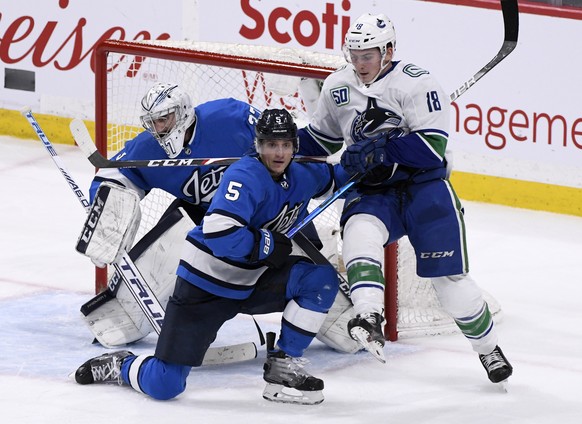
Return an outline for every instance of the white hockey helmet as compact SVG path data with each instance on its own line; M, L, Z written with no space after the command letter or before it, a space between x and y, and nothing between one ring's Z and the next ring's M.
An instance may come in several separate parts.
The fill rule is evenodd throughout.
M142 111L143 113L140 118L143 127L153 135L164 150L169 158L175 158L182 151L185 141L184 139L186 131L193 123L195 119L194 109L189 95L175 84L167 83L157 83L148 91L141 101ZM162 126L165 120L167 126Z
M345 35L344 46L344 54L349 55L349 50L362 50L376 47L380 49L381 56L384 58L387 50L387 44L392 42L392 47L395 48L396 42L395 30L393 24L387 16L383 14L374 15L367 13L358 18L349 28Z

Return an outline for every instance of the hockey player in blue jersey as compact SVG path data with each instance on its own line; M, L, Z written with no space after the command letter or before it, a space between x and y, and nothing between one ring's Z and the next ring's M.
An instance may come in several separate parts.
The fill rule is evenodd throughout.
M157 399L171 399L184 391L191 368L200 366L205 353L223 324L240 313L260 313L283 312L278 343L270 336L263 377L267 384L263 394L266 399L279 402L314 404L323 402L323 381L308 374L295 359L301 357L321 326L338 290L338 277L332 265L316 265L300 253L295 253L293 244L284 234L306 215L310 198L325 196L334 189L334 178L345 181L346 175L340 167L336 176L331 165L296 163L291 161L298 148L297 130L290 113L275 109L263 112L256 127L256 154L245 157L228 168L201 224L190 231L187 237L178 269L174 292L167 306L166 315L154 355L134 355L126 351L106 354L85 362L76 372L76 381L81 384L100 382L118 382L126 384ZM299 396L283 392L283 386L299 390Z
M193 107L190 96L175 84L165 83L157 83L146 93L141 102L143 114L140 118L145 130L127 142L122 150L114 156L113 160L133 160L138 159L240 157L249 151L253 146L254 130L260 111L247 103L230 98L214 100ZM195 215L201 219L205 212L227 166L206 165L194 167L118 168L100 169L91 184L90 195L92 201L96 190L102 181L113 181L118 184L136 191L142 198L154 188L159 188L182 200L181 205L192 205L192 210L196 206L198 210Z
M357 189L347 196L341 220L343 227L343 258L347 268L352 301L358 316L349 322L350 334L379 359L383 359L384 336L382 330L384 303L384 279L383 272L384 246L407 235L416 253L417 275L431 279L440 302L472 345L491 381L497 383L510 377L513 369L497 344L497 334L491 314L479 288L469 273L463 209L448 178L445 154L448 137L450 112L449 97L429 72L411 63L393 60L396 46L396 37L392 22L384 15L364 14L352 23L345 36L344 55L349 63L327 77L323 84L317 107L307 128L301 131L301 144L307 146L309 141L317 141L320 147L310 151L313 155L335 153L344 143L348 146L340 159L346 170L363 176Z
M244 102L230 98L210 101L194 107L189 95L176 84L163 82L154 84L145 94L141 101L142 114L140 118L145 130L127 142L124 147L113 159L118 160L176 158L240 157L252 150L255 134L254 127L260 114L259 110ZM155 294L164 305L173 288L175 271L180 253L177 247L176 239L182 240L189 229L202 219L218 186L227 166L208 165L191 167L121 168L103 168L96 173L90 188L90 196L92 203L99 186L105 181L135 192L142 200L153 189L160 189L176 197L164 212L159 222L137 242L129 253L144 275L149 275L148 281ZM113 347L127 344L143 338L153 330L129 291L122 285L117 285L115 290L108 289L87 302L81 308L85 322L97 340L104 346ZM110 281L119 281L120 277L114 273ZM98 266L104 266L101 261L93 259ZM128 239L128 249L133 240Z
M232 99L213 100L193 108L189 95L174 84L157 83L143 96L141 121L146 130L127 142L124 148L115 156L115 160L169 158L239 157L252 150L259 111L247 103ZM199 166L195 167L111 168L99 170L91 184L91 200L102 183L113 183L137 194L142 198L155 188L161 189L175 196L176 200L167 209L158 223L135 244L129 253L163 307L172 293L175 281L175 273L181 253L181 243L190 229L201 221L218 187L227 166ZM123 284L114 284L122 278L115 273L111 276L109 288L84 304L81 309L84 320L96 339L104 346L113 348L140 340L153 331L151 326L130 292ZM336 350L351 353L360 350L358 345L338 329L346 326L349 319L354 316L351 302L341 293L317 336L319 340ZM302 231L316 246L321 247L315 228L312 224ZM125 212L121 210L114 213L114 219L119 219ZM104 231L102 240L111 240ZM104 223L105 231L111 231L111 227ZM102 251L114 250L99 246ZM102 264L101 260L93 258L94 262ZM92 243L100 242L93 236Z

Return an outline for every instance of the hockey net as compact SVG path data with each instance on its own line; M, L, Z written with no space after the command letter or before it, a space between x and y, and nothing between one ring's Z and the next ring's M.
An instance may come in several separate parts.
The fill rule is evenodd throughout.
M175 82L189 93L195 105L219 98L231 97L247 102L260 110L270 107L285 108L293 115L299 127L307 124L317 98L315 87L330 73L345 63L343 57L287 48L230 44L164 40L132 42L106 40L96 48L96 139L99 150L110 157L121 149L126 141L143 131L139 121L141 98L155 82ZM413 248L404 239L386 249L385 257L387 338L395 340L399 337L442 334L456 332L458 328L442 309L429 280L417 277ZM324 245L324 253L341 273L345 271L341 262L341 241L339 225L341 201L329 207L314 221ZM153 190L142 201L142 220L136 240L152 228L173 198L162 190ZM500 317L501 307L492 297L484 293L493 314ZM96 288L100 292L107 284L107 273L97 272ZM311 86L312 90L299 89L301 79L303 86ZM315 200L309 207L316 206Z

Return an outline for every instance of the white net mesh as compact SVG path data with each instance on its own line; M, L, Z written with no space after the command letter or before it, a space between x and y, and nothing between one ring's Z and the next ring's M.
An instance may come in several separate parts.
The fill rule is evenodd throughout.
M161 48L171 57L162 59L153 57L146 52L140 52L138 56L126 52L118 53L109 52L107 58L106 91L97 95L106 99L107 109L106 123L97 121L97 125L106 125L107 149L110 156L120 150L126 142L142 130L139 120L141 98L155 82L172 82L178 84L189 93L195 105L218 98L231 97L247 102L261 110L270 107L286 108L295 118L299 127L309 123L309 112L315 106L305 99L314 97L298 90L300 77L285 75L285 71L278 68L279 64L301 64L306 70L316 68L330 71L344 64L343 57L315 53L292 49L232 44L166 41L126 43L141 46L152 46L152 50ZM414 252L405 239L400 245L398 265L398 308L399 312L398 327L401 336L410 336L445 333L456 331L454 323L442 310L429 280L416 277ZM339 229L340 202L336 202L317 218L315 223L324 245L324 253L341 271L341 241ZM142 221L137 239L152 227L172 200L171 196L160 190L153 190L142 202ZM184 50L196 55L202 52L203 63L193 63L180 59ZM246 69L236 62L240 58L254 58L254 69L264 67L263 71ZM488 296L492 312L499 314L499 305ZM220 54L220 59L213 63L214 54ZM231 56L225 63L224 56ZM311 209L318 203L312 202Z

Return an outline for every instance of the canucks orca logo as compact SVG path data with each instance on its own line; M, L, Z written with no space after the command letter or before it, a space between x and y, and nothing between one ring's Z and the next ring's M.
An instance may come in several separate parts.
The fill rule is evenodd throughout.
M377 18L377 27L380 28L385 28L386 26L386 24L384 20L382 19Z
M357 112L357 117L352 121L351 135L352 139L356 142L370 137L378 133L377 129L381 127L384 131L396 136L403 135L399 127L403 118L394 112L384 108L378 107L376 99L369 98L367 108L362 112Z

